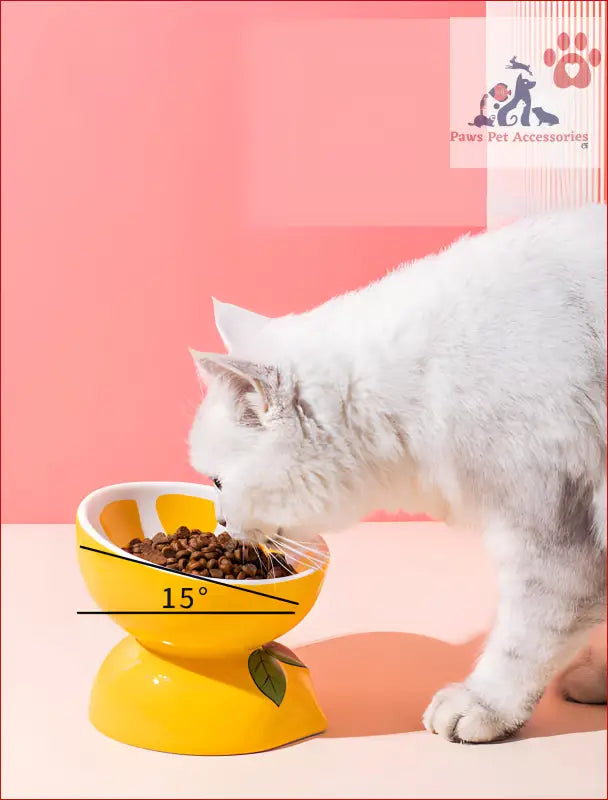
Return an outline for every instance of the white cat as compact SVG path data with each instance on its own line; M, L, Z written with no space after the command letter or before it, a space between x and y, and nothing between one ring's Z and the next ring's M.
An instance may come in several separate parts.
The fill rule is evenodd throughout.
M511 734L527 720L551 677L577 653L592 628L606 620L606 206L589 207L527 219L499 230L461 239L444 251L398 269L370 286L334 299L307 313L271 319L215 301L216 323L230 356L194 353L198 371L209 392L190 433L191 462L198 471L214 477L221 492L221 507L230 527L258 539L278 530L299 542L319 531L346 527L377 508L423 511L454 523L481 525L500 572L501 598L496 622L480 660L465 683L448 687L437 693L423 717L426 728L456 741L485 742ZM563 692L575 700L606 702L605 659L585 653L566 675Z

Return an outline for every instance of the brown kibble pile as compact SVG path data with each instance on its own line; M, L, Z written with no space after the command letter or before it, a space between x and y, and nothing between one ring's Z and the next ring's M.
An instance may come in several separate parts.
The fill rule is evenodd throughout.
M134 539L123 550L152 563L191 575L232 580L261 580L278 578L293 574L297 571L287 560L284 554L273 550L271 555L264 550L246 541L234 539L228 532L217 535L182 526L173 534L158 533L151 539Z

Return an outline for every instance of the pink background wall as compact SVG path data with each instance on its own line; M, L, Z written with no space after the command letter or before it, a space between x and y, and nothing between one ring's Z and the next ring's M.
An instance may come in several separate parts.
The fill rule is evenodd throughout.
M186 348L219 349L211 312L210 295L273 315L308 308L337 292L362 285L403 260L419 257L485 225L485 172L449 169L449 16L484 15L483 2L14 3L2 5L2 509L4 522L69 522L81 497L101 485L128 480L198 478L187 465L186 436L200 394Z

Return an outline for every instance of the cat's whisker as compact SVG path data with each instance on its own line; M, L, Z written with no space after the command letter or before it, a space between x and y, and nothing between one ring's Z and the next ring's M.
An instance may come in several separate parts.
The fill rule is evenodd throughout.
M325 563L320 554L316 554L309 551L302 551L296 546L287 544L280 541L277 544L279 548L296 555L300 558L308 560L316 564L321 565Z
M266 551L270 559L273 560L273 549L279 548L277 544L271 537L266 537Z
M279 542L283 541L293 546L295 546L306 552L310 552L311 553L327 559L328 557L326 552L318 547L308 545L304 542L295 540L285 536L283 534L279 534L277 540Z
M269 549L268 552L271 562L271 564L275 564L278 567L282 567L275 554L273 554L272 550Z
M321 569L326 566L327 562L309 552L303 552L296 547L288 545L283 542L276 542L279 549L285 552L293 558L297 558L298 563L311 565L319 569Z
M296 556L299 562L311 564L318 568L323 568L326 564L328 560L322 560L309 552L304 552L296 547L290 545L282 541L275 541L275 543L280 550L284 550L292 556Z
M326 564L329 559L328 554L324 551L318 548L309 546L302 542L297 541L281 535L279 535L276 541L280 545L289 546L293 549L309 557L314 558L318 561Z
M261 558L260 551L263 545L259 544L261 545L256 545L255 549L255 553L258 561L259 563L261 575L265 572L264 567L264 565Z
M303 541L293 539L285 535L281 532L276 533L276 538L282 540L286 541L286 542L299 545L306 549L314 549Z
M278 551L283 552L284 548L275 540L271 537L269 537L268 540L272 547ZM284 568L284 564L279 561L276 555L273 551L269 549L269 555L272 561L273 559L278 567ZM298 556L295 560L296 560L298 565L300 565L300 559ZM293 556L289 553L290 557Z

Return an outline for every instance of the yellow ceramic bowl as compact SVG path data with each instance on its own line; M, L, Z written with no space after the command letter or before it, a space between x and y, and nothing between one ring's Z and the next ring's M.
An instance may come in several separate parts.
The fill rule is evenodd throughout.
M263 581L225 581L186 575L153 565L122 550L133 538L173 532L181 525L206 531L218 531L214 510L214 490L196 483L126 483L107 487L90 494L79 506L76 523L79 565L95 604L130 634L108 656L97 677L91 699L90 718L101 731L121 741L170 752L223 754L259 751L314 734L325 728L325 720L316 702L307 669L283 647L270 643L296 625L313 606L323 581L328 558L323 540L316 541L314 561L300 558L295 576Z

